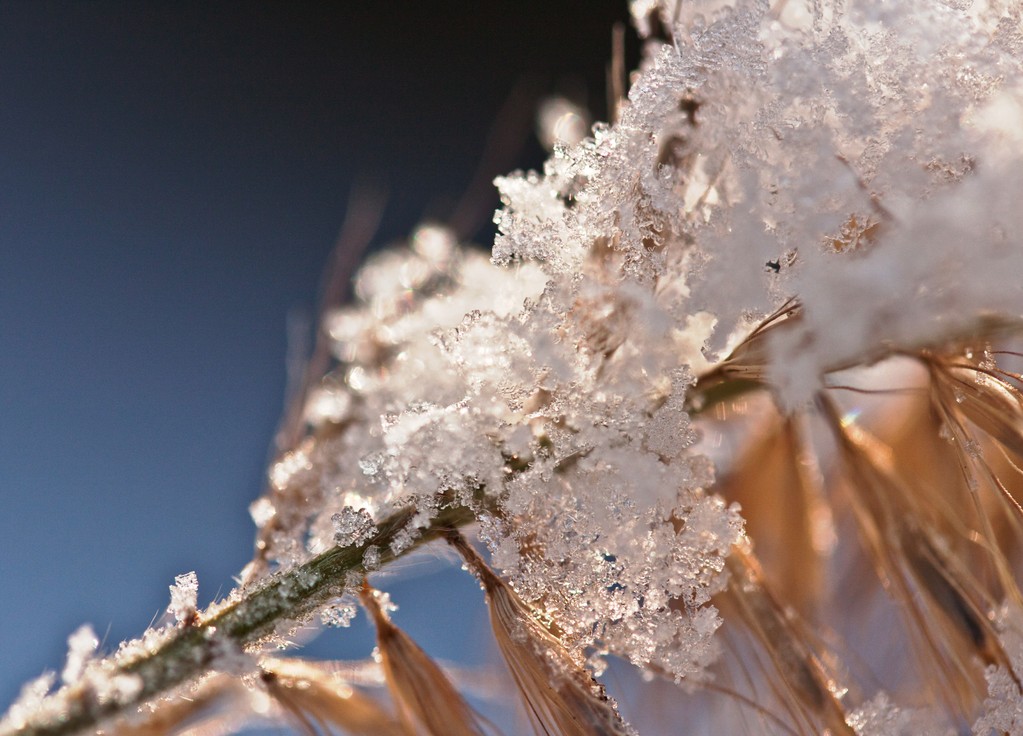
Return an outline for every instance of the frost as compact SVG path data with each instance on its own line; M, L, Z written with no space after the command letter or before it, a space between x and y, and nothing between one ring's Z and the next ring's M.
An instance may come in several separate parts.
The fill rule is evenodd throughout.
M983 713L973 725L973 736L988 736L995 734L1013 736L1023 736L1023 694L1020 690L1016 674L1023 668L1023 614L1014 602L1006 602L997 614L996 625L1001 635L1001 643L1009 657L1013 672L1002 666L990 666L984 671L988 694L983 705Z
M92 683L97 699L101 702L128 702L137 697L144 687L144 680L140 675L127 673L115 673L108 676L94 678Z
M52 672L47 672L42 675L30 681L23 685L17 697L11 705L0 722L0 727L9 727L16 730L24 727L31 717L35 716L43 708L47 696L56 681L56 674Z
M350 416L352 397L344 388L334 385L323 385L312 392L307 401L304 411L304 420L315 428L327 423L339 424Z
M61 673L61 679L64 684L73 684L82 678L90 661L94 658L99 644L99 640L91 627L86 624L80 627L68 637L68 649L64 667Z
M793 729L881 736L958 732L1023 734L1023 620L1007 578L1019 564L996 559L996 533L1012 516L987 525L949 516L937 487L908 506L894 468L908 452L865 441L860 465L882 479L870 498L858 487L831 513L818 498L776 504L778 526L808 535L794 557L801 576L803 553L833 551L834 579L855 589L842 604L880 618L840 540L857 524L898 608L908 602L918 650L934 649L937 676L897 664L891 682L856 682L857 657L842 661L838 627L801 639L804 612L777 593L785 586L754 568L770 544L748 539L740 507L715 491L716 472L728 483L729 455L744 438L715 433L716 412L744 391L764 389L763 411L795 416L856 370L894 356L941 357L950 345L988 372L989 386L1020 377L998 369L986 343L1023 323L1023 35L1019 2L854 0L633 0L631 12L643 39L642 58L613 124L585 125L582 112L563 100L547 101L537 123L551 154L542 169L498 177L497 237L488 258L439 225L423 225L404 244L374 253L355 276L355 303L330 309L322 326L332 365L306 395L303 437L271 464L267 494L249 509L259 530L253 578L284 570L275 589L284 604L298 604L330 579L296 574L292 567L339 545L357 550L320 621L346 627L356 613L350 599L368 571L436 536L452 511L477 522L506 594L567 660L600 674L612 656L691 688L726 673L721 693L746 682L778 701L753 706L766 720L791 716ZM972 409L970 393L954 389L939 432L961 456L964 489L978 515L986 512L985 486L967 466L984 465L990 448L955 423L960 411L974 430L991 430L1010 466L1016 463L1018 412ZM141 683L106 675L90 628L74 634L62 679L91 687L99 698L128 699ZM784 471L754 461L756 484L799 485L812 470L801 442L788 436ZM759 643L766 649L738 663L718 663L723 599L751 630L727 640L740 654ZM216 669L252 675L256 660L207 627ZM195 574L172 585L170 611L180 624L195 616ZM172 634L151 631L116 656L135 662ZM528 630L508 624L506 637L521 650ZM1016 483L1002 484L992 463L990 484L1015 499ZM916 457L897 472L921 477L926 462ZM302 622L276 623L280 647ZM868 637L889 627L874 619L856 622ZM833 424L855 427L857 413L841 408ZM730 590L728 570L742 564L750 573ZM25 692L29 706L51 686L48 680ZM982 573L959 574L984 556ZM963 555L952 540L956 534L970 540ZM1009 599L996 618L988 602ZM825 608L806 617L830 624Z
M233 640L220 634L214 629L207 630L212 645L210 649L212 654L211 669L225 674L237 676L248 676L258 669L258 658L254 655L245 651Z
M172 614L175 620L179 624L188 620L195 615L198 595L198 581L195 571L176 576L174 584L169 586L170 594L170 604L167 611Z
M283 489L295 482L303 473L312 469L312 464L307 454L299 450L287 454L270 469L270 480L274 487Z
M403 552L413 546L418 535L407 526L396 534L390 546L392 555L398 556Z
M263 497L250 504L250 515L257 527L262 528L274 517L276 510L273 504L269 499Z
M457 240L451 231L441 226L433 225L425 225L418 228L411 237L411 245L413 250L435 269L444 273L457 250Z

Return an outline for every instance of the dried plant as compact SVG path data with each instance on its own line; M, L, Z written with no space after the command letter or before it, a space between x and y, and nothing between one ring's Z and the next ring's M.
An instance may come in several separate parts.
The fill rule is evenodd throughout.
M192 728L229 729L255 718L280 718L305 733L490 733L498 731L468 704L455 679L392 621L366 577L421 546L448 540L483 586L496 641L532 729L537 734L623 734L644 729L643 692L673 687L678 696L658 700L675 733L881 734L1023 734L1023 597L1019 585L1023 527L1023 381L1018 370L1023 319L1023 5L1007 0L933 3L633 0L632 10L645 50L614 122L579 138L579 110L553 102L541 113L553 151L543 171L503 176L492 257L460 245L443 226L422 226L402 248L369 258L355 277L356 304L326 310L318 353L263 496L250 507L258 529L255 557L228 598L200 611L194 575L177 579L166 624L102 657L88 627L73 635L59 690L54 675L29 685L0 725L1 734L170 733ZM370 665L391 697L325 663L278 660L269 651L318 615L349 620L360 598L378 630L378 659ZM600 681L612 660L643 677L610 699ZM481 553L465 536L471 529L488 551Z

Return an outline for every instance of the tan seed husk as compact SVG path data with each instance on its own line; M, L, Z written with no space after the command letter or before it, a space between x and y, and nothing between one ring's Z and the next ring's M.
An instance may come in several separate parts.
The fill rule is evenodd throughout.
M615 706L585 668L570 654L561 641L512 588L497 575L461 534L453 531L448 534L448 541L461 555L484 589L496 640L523 700L534 732L539 736L623 736L629 732Z
M431 736L486 736L487 732L480 723L477 715L461 696L441 668L403 631L391 622L381 604L377 592L365 582L360 594L363 604L373 620L377 631L377 643L384 675L391 693L398 707L403 722L410 733L425 733Z

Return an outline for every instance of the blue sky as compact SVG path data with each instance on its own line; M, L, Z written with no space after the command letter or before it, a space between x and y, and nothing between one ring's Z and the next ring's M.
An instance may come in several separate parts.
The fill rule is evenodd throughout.
M611 21L625 17L624 1L596 9L584 2L543 4L544 16L514 4L388 4L388 15L371 17L361 4L239 3L36 2L0 2L0 576L0 711L25 680L61 664L66 636L88 621L110 645L141 632L167 604L167 587L178 573L197 570L202 601L226 591L251 554L253 528L245 508L258 494L284 392L287 316L315 304L318 281L354 184L368 184L388 191L379 244L400 237L425 215L444 219L469 185L497 114L517 83L541 93L588 90L592 106L602 115ZM470 662L483 657L485 627L436 624L452 594L478 601L474 582L431 571L443 566L426 562L396 576L395 599L423 600L424 619L397 618L441 658L466 654L461 635L469 631ZM516 132L499 169L538 165L542 154L526 132ZM359 656L367 641L343 632L321 647L338 656ZM480 210L483 223L496 203L491 197Z

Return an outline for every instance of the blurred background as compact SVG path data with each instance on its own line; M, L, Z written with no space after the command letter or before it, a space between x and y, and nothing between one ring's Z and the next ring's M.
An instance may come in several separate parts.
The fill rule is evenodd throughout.
M0 3L0 576L0 710L4 710L26 680L61 666L69 633L89 622L108 648L143 631L165 608L175 574L196 570L202 604L226 592L251 554L254 529L246 507L260 492L273 433L283 407L289 315L313 314L321 275L355 187L386 193L375 246L403 237L423 218L449 220L475 180L541 164L544 156L531 124L537 103L548 94L568 94L606 120L605 70L611 55L611 24L626 19L625 1L521 3L183 3L7 1ZM402 609L395 616L433 655L474 664L487 658L488 625L451 623L452 599L482 605L474 580L427 559L383 582ZM365 657L372 645L361 614L352 631L328 631L315 644L321 656ZM479 243L488 243L496 197L488 185L479 200L460 209L459 225Z

